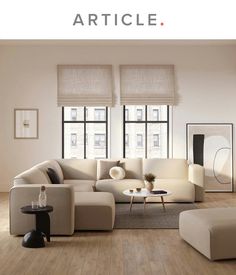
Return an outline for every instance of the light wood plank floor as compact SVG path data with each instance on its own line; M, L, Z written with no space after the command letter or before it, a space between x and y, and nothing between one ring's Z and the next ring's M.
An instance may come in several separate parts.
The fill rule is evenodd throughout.
M169 275L190 275L194 274L199 275L219 275L236 274L236 260L210 262L203 256L192 248L179 237L178 230L167 229L133 230L115 230L112 232L86 232L77 233L70 237L52 237L52 242L42 249L36 249L22 248L21 243L22 237L18 237L10 236L8 232L8 193L0 193L0 275L19 275L23 274L27 275L48 274L62 275L66 274L71 275L75 274L102 275L120 275L124 274L131 275L148 274ZM217 194L207 194L206 202L198 204L202 208L236 206L236 194Z

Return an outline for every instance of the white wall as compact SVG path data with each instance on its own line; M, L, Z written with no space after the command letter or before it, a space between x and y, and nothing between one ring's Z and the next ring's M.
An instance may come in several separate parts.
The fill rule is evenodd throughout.
M56 99L57 91L57 85L56 64L113 64L116 77L118 75L118 64L174 64L176 69L177 90L179 97L179 104L173 108L173 157L185 158L185 123L190 122L229 122L236 123L236 46L225 46L221 45L211 46L198 45L192 46L171 45L167 46L103 46L59 46L47 45L13 46L0 46L0 170L0 191L8 191L12 183L12 178L18 173L43 160L61 157L61 109L57 107ZM39 140L17 140L13 139L14 129L14 108L39 108ZM116 107L111 110L111 157L122 157L122 107ZM116 93L119 89L119 79L115 78Z

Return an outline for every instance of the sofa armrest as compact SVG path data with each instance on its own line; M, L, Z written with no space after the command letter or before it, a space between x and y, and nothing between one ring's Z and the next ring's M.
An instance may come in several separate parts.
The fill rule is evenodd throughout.
M204 167L201 166L197 164L190 164L189 167L189 181L192 182L195 186L195 201L204 201L205 193L204 175Z
M56 185L50 184L46 184L47 204L53 206L53 212L49 213L50 217L51 227L51 235L72 235L74 231L74 191L72 186L68 184L62 184ZM35 219L34 215L22 214L20 208L26 205L30 205L33 200L37 200L39 193L41 185L37 184L23 184L12 187L10 191L9 201L10 213L10 234L17 235L22 235L35 228Z

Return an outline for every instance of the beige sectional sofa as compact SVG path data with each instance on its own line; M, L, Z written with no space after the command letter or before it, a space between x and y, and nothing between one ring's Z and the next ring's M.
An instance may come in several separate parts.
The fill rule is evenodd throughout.
M204 168L198 165L188 165L186 160L180 159L120 159L119 164L125 171L126 176L123 180L105 179L102 178L101 164L105 161L119 161L117 160L100 160L78 159L62 159L60 160L51 160L41 163L22 173L14 178L14 185L10 193L10 233L16 235L24 234L34 227L34 218L30 215L25 215L20 212L20 207L30 203L38 197L40 185L45 185L47 189L48 204L54 205L54 211L50 213L51 219L51 233L57 235L69 235L73 234L74 230L112 230L114 224L115 214L115 202L129 202L130 198L123 194L123 190L139 187L145 187L143 179L143 173L154 173L157 178L154 188L167 189L173 192L171 196L166 197L166 201L171 202L191 202L204 200ZM49 167L55 170L59 176L60 184L52 184L46 172Z

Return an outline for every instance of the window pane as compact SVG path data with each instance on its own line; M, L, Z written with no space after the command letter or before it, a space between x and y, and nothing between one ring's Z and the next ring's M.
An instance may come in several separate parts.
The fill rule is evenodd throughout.
M164 106L157 106L153 105L151 106L152 105L148 106L147 107L148 121L167 121L167 106L163 105Z
M64 107L64 120L67 121L83 121L84 119L84 108L82 107Z
M65 123L64 126L64 157L67 158L84 158L84 128L82 123Z
M140 157L144 158L145 156L145 124L143 123L129 123L125 125L126 141L128 136L128 145L125 141L125 156L127 158L133 158Z
M86 120L89 121L105 121L106 119L106 108L104 107L87 107L86 110L87 110L86 115Z
M90 159L93 159L106 158L106 124L104 123L87 123L86 126L86 132L88 136L87 138L86 151L86 157Z
M144 121L145 119L145 106L135 106L129 105L131 106L125 106L125 120L128 121Z
M167 158L167 124L163 123L148 123L147 128L148 133L147 138L148 138L147 151L147 157L150 158Z

